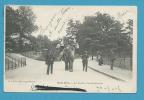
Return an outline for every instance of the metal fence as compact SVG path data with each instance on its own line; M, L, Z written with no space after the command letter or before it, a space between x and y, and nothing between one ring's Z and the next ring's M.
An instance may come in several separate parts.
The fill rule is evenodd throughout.
M7 70L11 70L16 69L20 67L25 67L26 65L26 58L24 57L19 57L13 56L6 54L5 59L5 69Z

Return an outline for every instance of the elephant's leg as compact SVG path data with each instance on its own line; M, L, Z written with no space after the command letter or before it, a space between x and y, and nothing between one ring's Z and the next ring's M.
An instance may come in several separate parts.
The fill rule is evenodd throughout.
M69 62L69 71L72 72L71 67L71 62Z
M74 57L71 59L71 66L73 72L73 69Z
M71 64L70 62L69 71L72 72Z
M51 64L51 75L53 72L53 64Z
M73 60L71 63L71 68L73 72Z
M70 61L70 72L73 72L73 61Z
M68 70L68 65L69 67L68 62L68 61L65 61L65 70Z
M69 70L70 72L72 68L71 67L71 61L69 61Z
M68 70L70 71L71 66L70 65L70 61L68 61Z
M86 62L84 60L83 65L83 71L85 71L86 67Z
M68 72L69 68L69 61L67 61L66 64L66 69Z
M89 61L86 61L85 70L87 73L88 62Z
M48 64L47 69L47 73L49 76L50 64Z
M82 62L83 66L83 72L84 70L84 66L85 68L84 61L82 61Z

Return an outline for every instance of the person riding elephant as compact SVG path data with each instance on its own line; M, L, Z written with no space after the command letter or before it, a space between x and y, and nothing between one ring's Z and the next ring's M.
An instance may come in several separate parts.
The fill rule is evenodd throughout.
M58 49L59 53L58 59L61 60L63 60L65 63L65 70L68 71L73 72L73 65L74 61L75 49L78 48L79 48L79 46L74 37L70 37L66 36L68 37L63 38L62 42L61 40L59 44L57 44L56 48Z
M65 63L65 70L68 71L72 72L73 70L74 54L74 50L75 48L69 45L68 45L64 48L63 53L63 59Z

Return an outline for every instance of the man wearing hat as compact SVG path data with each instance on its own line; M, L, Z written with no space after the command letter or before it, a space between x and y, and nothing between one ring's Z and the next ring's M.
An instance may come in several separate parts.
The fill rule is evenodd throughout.
M88 57L89 59L88 54L88 52L86 51L85 50L81 57L82 58L83 70L83 71L87 72L88 62Z
M50 72L52 75L53 71L53 67L54 59L55 59L53 54L51 50L49 53L48 51L48 54L46 56L46 63L48 67L47 68L47 73L49 76Z

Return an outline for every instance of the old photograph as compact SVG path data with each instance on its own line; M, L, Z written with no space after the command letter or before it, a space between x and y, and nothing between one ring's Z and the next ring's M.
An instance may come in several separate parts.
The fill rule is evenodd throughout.
M63 6L65 5L5 5L4 12L4 38L5 42L4 49L5 53L4 58L4 92L29 92L64 93L136 93L137 87L137 18L137 6L83 6L79 5L75 6L69 5Z

